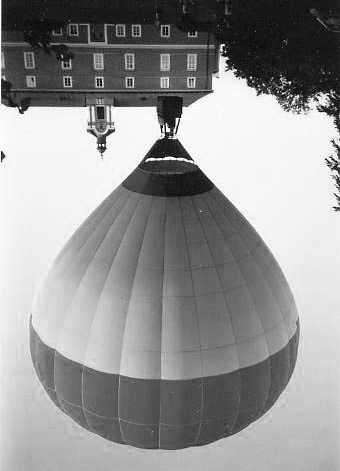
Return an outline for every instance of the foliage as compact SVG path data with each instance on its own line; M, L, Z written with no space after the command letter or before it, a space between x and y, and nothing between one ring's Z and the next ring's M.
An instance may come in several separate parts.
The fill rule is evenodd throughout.
M332 177L334 180L337 193L334 194L336 201L336 206L332 206L335 211L340 211L340 142L339 138L337 143L334 139L331 141L333 146L334 154L325 159L327 165L331 170L333 174Z
M245 0L238 0L233 3L233 21L230 28L225 28L220 34L220 40L224 43L223 54L226 58L226 69L234 72L237 77L246 79L248 85L254 88L258 94L270 94L275 96L282 107L288 111L301 112L308 111L313 102L317 104L322 97L340 91L339 62L339 35L328 32L310 13L310 9L318 5L318 0L259 0L252 2ZM323 9L333 6L333 0L323 0Z
M332 118L335 127L340 136L340 93L333 91L326 96L323 104L321 104L317 107L318 111L326 113L328 116Z
M340 17L338 0L257 0L253 2L246 0L233 0L233 23L219 31L219 39L223 44L223 54L226 58L226 69L231 71L238 77L246 80L248 85L256 90L257 94L272 94L284 110L300 113L309 111L314 104L320 112L326 113L333 121L338 135L338 141L332 140L333 154L326 159L326 163L333 173L337 194L335 194L337 205L333 208L340 212L340 55L340 35L329 31L316 19L315 14L319 12L322 18Z
M7 106L14 108L17 108L20 114L24 114L24 112L28 110L29 107L31 102L31 98L29 97L24 98L19 101L20 102L16 101L16 94L12 92L12 86L11 82L1 79L1 96L2 100L6 100L7 102Z
M50 50L54 52L57 60L60 61L68 61L71 59L73 59L74 55L65 44L57 44L59 45L54 45L50 46Z
M337 132L337 138L332 140L331 142L333 150L333 154L325 159L327 165L330 169L332 173L332 177L335 183L336 192L334 194L336 201L336 206L332 206L335 211L340 211L340 95L335 93L329 96L328 96L326 101L324 105L318 107L319 111L324 112L333 118L334 126Z
M41 48L46 54L51 55L51 52L55 53L56 61L67 61L73 58L74 55L65 44L50 45L51 39L51 31L58 28L62 27L62 23L55 21L38 21L34 20L26 23L24 27L24 41L30 44L34 48Z

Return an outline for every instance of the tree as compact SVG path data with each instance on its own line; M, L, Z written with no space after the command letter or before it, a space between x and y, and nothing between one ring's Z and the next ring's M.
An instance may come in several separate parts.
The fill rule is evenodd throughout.
M245 0L234 0L232 22L229 28L221 28L218 33L219 38L223 45L223 55L226 59L226 69L231 71L238 77L246 80L248 85L256 90L257 94L270 94L275 97L284 110L299 113L309 111L313 105L321 112L325 113L333 120L338 136L338 141L332 139L333 154L326 159L326 163L332 172L338 194L334 194L337 201L336 211L340 211L340 155L339 151L340 121L340 35L327 30L315 17L315 13L324 18L339 18L339 5L337 0L259 0L252 2Z
M340 211L340 142L339 138L337 143L335 140L330 141L332 142L334 154L325 159L327 165L331 170L333 174L332 177L335 182L336 192L334 194L336 201L336 206L332 206L335 211Z
M335 129L337 130L340 136L340 93L333 91L328 94L325 98L323 104L319 104L317 108L318 111L326 113L330 117L332 118L334 125Z
M54 45L50 46L50 50L54 52L58 61L63 61L67 62L68 61L74 57L74 55L65 44L61 44L57 45Z
M24 97L20 102L17 107L20 114L24 114L25 111L28 110L29 107L31 102L31 98L29 97Z
M233 21L231 27L223 29L219 34L220 40L224 43L223 54L226 58L226 69L234 72L237 77L246 79L248 85L254 88L258 94L270 94L276 97L281 106L287 111L302 112L308 111L313 103L318 103L331 93L340 93L339 58L339 36L328 31L310 14L310 10L314 5L320 8L317 0L259 0L252 2L245 0L236 0L233 6ZM323 0L323 8L336 9L335 0Z
M14 108L17 108L20 114L24 114L24 112L28 110L29 107L31 102L31 98L30 97L26 97L24 98L19 102L16 101L16 95L12 90L12 83L3 79L1 79L1 96L2 100L6 100L7 102L7 106Z
M332 206L335 211L340 211L340 95L336 94L333 94L327 97L325 104L318 106L319 111L324 112L333 119L334 126L337 132L337 138L331 141L333 152L329 157L325 159L327 165L330 169L332 173L332 177L335 183L336 192L334 194L336 201L336 206Z
M51 32L55 29L62 27L62 23L57 21L43 21L33 20L25 23L24 28L24 41L30 44L34 48L41 48L46 54L51 55L51 52L55 53L56 61L68 61L75 56L65 44L50 45L51 39Z

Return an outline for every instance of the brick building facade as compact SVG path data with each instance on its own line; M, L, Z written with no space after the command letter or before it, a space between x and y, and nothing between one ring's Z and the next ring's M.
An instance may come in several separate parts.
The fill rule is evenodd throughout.
M157 97L161 95L174 95L183 97L183 105L187 106L212 91L212 75L218 71L219 47L211 33L203 32L185 32L170 24L108 24L94 25L72 23L52 33L52 44L66 44L75 56L70 62L58 62L53 55L49 56L41 49L34 49L28 44L24 42L22 33L17 31L3 32L2 53L3 51L2 76L12 83L12 89L21 98L28 96L32 98L31 106L85 106L95 98L105 98L113 100L113 106L156 106Z
M163 97L173 96L180 100L183 106L188 106L202 97L212 92L212 76L218 72L219 56L219 46L211 32L190 32L182 31L173 24L101 24L69 23L63 27L52 32L52 45L65 44L74 56L69 61L57 61L53 53L49 56L43 49L31 47L28 43L23 41L23 33L16 31L2 31L2 77L12 84L11 92L15 97L16 102L29 99L31 106L64 107L70 106L77 107L87 106L89 111L87 131L96 138L98 151L102 154L106 149L106 138L116 130L112 115L113 107L121 107L156 106L159 114L159 104ZM158 115L162 132L168 132L172 135L177 131L178 123L173 115L168 118ZM10 102L4 98L2 102L10 107ZM180 117L182 111L178 111L175 118Z

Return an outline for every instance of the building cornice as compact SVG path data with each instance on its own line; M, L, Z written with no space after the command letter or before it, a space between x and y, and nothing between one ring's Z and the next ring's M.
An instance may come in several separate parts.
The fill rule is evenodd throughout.
M61 43L64 44L69 48L76 47L80 47L94 49L157 49L200 49L204 50L208 49L213 50L219 45L215 44L209 44L211 45L203 44L138 44L131 43L127 44L105 44L74 43ZM30 47L29 43L23 42L2 42L2 46L11 47ZM51 42L50 45L59 45L60 43Z
M178 89L173 89L165 91L158 89L143 89L127 90L126 88L118 89L92 90L94 89L81 89L65 90L64 88L54 89L25 88L12 88L11 91L16 92L27 92L32 94L37 93L48 93L52 92L63 93L63 94L68 93L72 94L77 93L92 93L101 95L107 93L114 93L135 94L156 93L159 95L163 94L166 95L170 95L176 93L186 94L205 93L212 93L214 90L200 89L192 89L188 90Z

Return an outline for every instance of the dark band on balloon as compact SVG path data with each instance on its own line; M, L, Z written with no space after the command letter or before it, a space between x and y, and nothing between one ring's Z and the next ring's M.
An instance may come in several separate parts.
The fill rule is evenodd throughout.
M177 197L184 196L190 196L207 192L211 190L214 186L212 182L208 179L202 171L198 169L191 172L181 173L154 173L137 167L127 179L122 184L124 187L133 192L155 196Z
M262 362L227 374L186 380L141 379L100 372L77 363L66 358L43 342L30 324L31 355L36 372L46 391L55 404L80 425L111 441L128 444L136 447L149 448L175 449L210 443L238 432L260 417L273 405L287 385L293 372L297 356L299 325L297 320L297 328L294 335L285 347Z
M139 165L126 179L122 184L127 189L134 192L155 196L166 196L170 197L189 196L203 193L211 190L214 186L212 182L206 176L196 165L188 153L177 139L159 139L152 147Z

